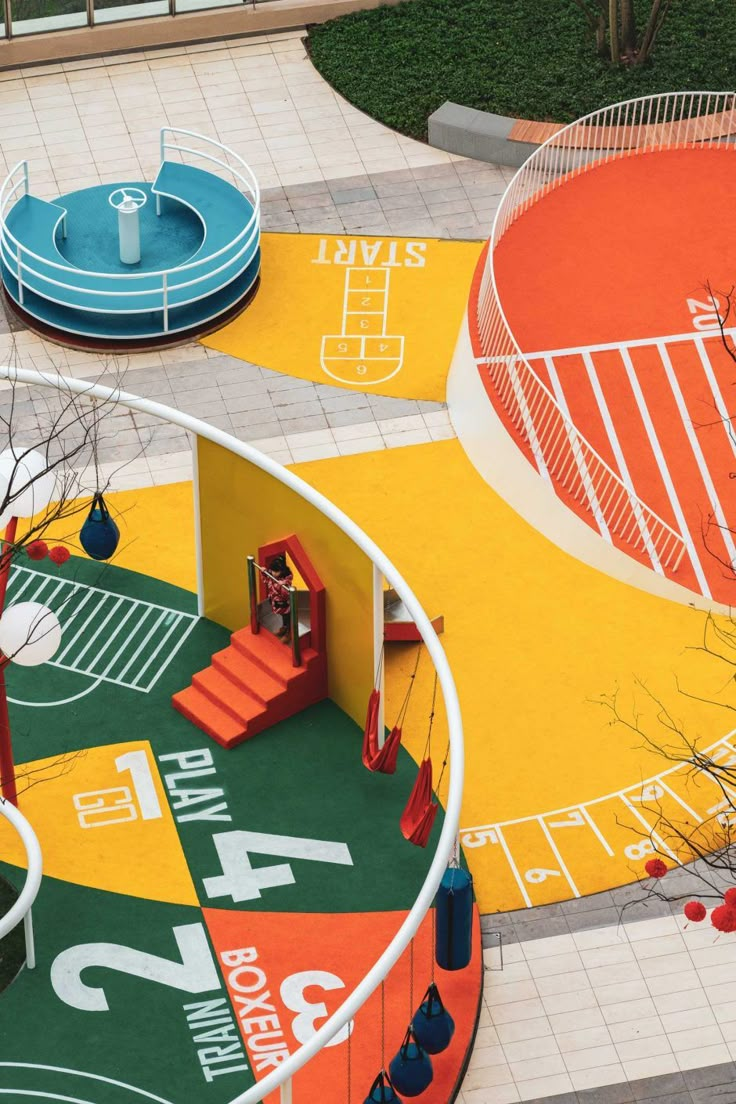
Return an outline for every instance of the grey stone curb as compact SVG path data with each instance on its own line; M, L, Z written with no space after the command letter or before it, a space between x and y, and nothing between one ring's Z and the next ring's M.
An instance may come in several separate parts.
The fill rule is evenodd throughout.
M539 144L513 140L508 137L516 120L511 118L462 106L451 101L447 101L428 118L428 142L430 146L452 153L482 161L519 168L539 146Z

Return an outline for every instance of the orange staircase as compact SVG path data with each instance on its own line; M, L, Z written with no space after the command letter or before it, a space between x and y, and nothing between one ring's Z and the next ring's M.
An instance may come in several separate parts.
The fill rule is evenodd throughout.
M309 587L309 631L300 632L301 661L299 666L293 666L292 650L261 625L257 633L249 626L232 633L230 646L214 654L211 665L193 676L191 686L173 695L171 704L181 713L223 747L233 747L275 724L324 699L327 695L327 670L324 627L325 623L324 588L296 538L292 536L259 549L259 561L279 550L289 553L300 574Z

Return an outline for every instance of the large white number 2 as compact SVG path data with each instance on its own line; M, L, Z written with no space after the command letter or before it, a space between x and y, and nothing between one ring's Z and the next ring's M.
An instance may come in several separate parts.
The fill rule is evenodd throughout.
M253 869L248 852L272 856L353 866L348 846L343 843L245 831L232 831L213 835L213 839L222 867L222 874L204 879L204 886L209 898L231 897L235 903L261 898L261 889L293 884L295 880L291 866L287 863Z
M220 989L220 980L202 923L195 923L172 928L182 962L173 962L162 957L114 943L90 943L77 945L60 953L53 962L50 973L51 984L57 996L71 1007L86 1011L109 1011L109 1005L103 988L86 985L81 978L82 970L92 967L104 967L152 981L189 993L197 994Z

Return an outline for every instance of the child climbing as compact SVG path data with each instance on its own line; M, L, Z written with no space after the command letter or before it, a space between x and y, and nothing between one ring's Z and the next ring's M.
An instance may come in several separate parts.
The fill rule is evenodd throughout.
M293 573L289 570L285 555L279 554L271 560L268 566L268 574L265 575L266 591L273 612L282 618L282 628L275 634L287 644L291 643L290 589L293 582Z

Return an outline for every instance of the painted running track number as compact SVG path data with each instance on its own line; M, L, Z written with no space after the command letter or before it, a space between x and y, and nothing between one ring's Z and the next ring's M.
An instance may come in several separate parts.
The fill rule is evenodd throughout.
M287 863L258 868L254 868L250 861L249 852L276 857L353 866L348 846L342 843L245 831L231 831L212 835L222 868L222 874L204 879L205 889L210 900L229 896L236 903L260 898L262 889L295 884L295 879L291 866Z
M686 298L687 306L692 318L693 327L697 330L711 330L717 328L719 324L719 314L715 312L722 309L718 300L701 301L691 298Z

